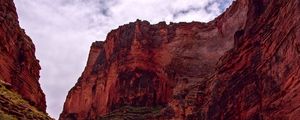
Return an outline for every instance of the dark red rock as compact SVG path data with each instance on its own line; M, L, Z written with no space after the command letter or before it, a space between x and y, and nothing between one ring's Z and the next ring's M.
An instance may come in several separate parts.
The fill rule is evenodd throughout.
M189 23L172 23L168 25L161 23L151 25L145 21L139 21L122 26L109 33L105 42L96 42L92 45L86 68L76 84L70 91L65 102L63 111L60 117L61 120L74 119L95 119L99 118L108 119L118 118L127 119L241 119L249 120L256 119L299 119L299 62L300 51L299 42L299 1L295 0L237 0L227 11L214 20L208 23L193 22ZM151 109L157 107L161 108L159 113L148 115L150 111L143 111L145 107Z
M60 119L76 118L81 119L94 119L98 116L102 116L110 112L123 106L134 106L138 107L145 106L149 107L154 106L172 106L176 113L180 113L172 117L180 118L186 114L192 114L189 112L184 112L178 107L180 103L174 97L205 78L214 71L214 67L220 57L228 50L233 47L233 40L235 31L244 26L246 20L241 17L246 13L239 13L233 10L230 10L214 21L207 24L197 22L187 23L173 23L167 26L164 22L152 25L145 21L139 21L122 26L115 30L109 33L105 42L96 42L92 45L87 65L82 75L75 86L70 92L65 103L63 112ZM226 20L233 16L239 18L234 24Z
M299 0L254 0L249 2L252 5L248 14L249 18L245 28L242 32L237 33L237 44L232 50L227 52L222 58L215 77L211 79L212 83L210 85L211 101L209 101L208 119L226 119L230 120L234 119L253 120L296 120L300 119L300 60L299 48L300 38L300 4Z
M35 48L33 44L31 39L25 34L24 30L20 28L16 11L16 9L12 0L0 0L0 79L8 85L11 85L11 88L16 91L25 99L32 105L36 107L40 110L44 112L46 111L45 95L41 89L38 80L40 76L39 75L40 66L38 61L35 56Z

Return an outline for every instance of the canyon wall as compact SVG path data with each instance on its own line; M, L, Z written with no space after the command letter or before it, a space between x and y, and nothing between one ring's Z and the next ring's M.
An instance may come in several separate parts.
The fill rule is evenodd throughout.
M300 0L251 0L250 2L254 6L250 6L248 15L253 16L247 19L245 30L244 28L236 38L236 46L222 57L217 68L217 72L211 80L211 84L207 84L208 87L207 92L211 95L209 98L209 109L207 115L208 119L221 119L264 120L296 120L300 119L300 60Z
M107 119L210 119L249 119L299 119L299 63L299 22L299 1L295 0L236 0L224 13L209 23L194 22L190 23L173 23L167 24L163 22L153 25L145 21L137 21L120 27L110 32L104 42L97 41L92 44L87 64L85 69L75 86L70 91L65 102L63 111L60 116L60 120Z
M42 90L38 81L40 76L39 75L40 66L38 61L35 56L35 48L33 44L31 39L25 34L24 30L20 28L16 11L16 9L12 0L0 0L0 82L8 86L14 91L21 95L23 99L27 100L31 105L36 107L41 111L46 112L45 96Z

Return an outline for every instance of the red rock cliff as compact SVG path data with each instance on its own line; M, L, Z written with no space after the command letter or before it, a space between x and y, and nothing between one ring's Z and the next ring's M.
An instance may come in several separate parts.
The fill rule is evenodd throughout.
M24 30L20 28L18 21L18 17L16 11L16 9L12 0L0 0L0 80L11 86L13 90L17 91L20 95L32 105L36 107L40 110L45 112L46 110L45 96L42 90L41 90L39 82L38 83L40 66L38 61L35 56L35 48L30 38L25 34Z
M109 33L105 42L96 42L92 45L86 68L76 84L68 94L60 119L111 119L115 118L126 119L250 119L299 118L299 75L299 33L299 8L300 3L296 0L237 0L225 13L209 23L194 22L190 23L179 23L167 25L163 22L152 26L146 21L139 21L122 26Z
M238 33L236 39L236 46L222 57L216 74L211 80L211 84L206 85L210 87L208 91L211 95L209 102L208 119L226 119L230 120L234 119L251 120L300 120L300 31L300 0L252 0L248 2L254 6L250 6L248 16L253 16L247 20L245 29Z

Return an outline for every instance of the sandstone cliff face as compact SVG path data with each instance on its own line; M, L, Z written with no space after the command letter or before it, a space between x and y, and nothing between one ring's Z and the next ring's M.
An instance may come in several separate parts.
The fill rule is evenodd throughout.
M41 89L38 81L39 77L39 73L40 67L39 63L35 56L35 48L31 40L20 27L18 22L18 18L14 4L12 0L0 0L0 80L11 86L11 88L21 95L25 99L32 105L36 107L40 110L44 112L46 111L45 95Z
M76 84L69 92L60 119L111 119L115 118L124 119L247 119L294 119L299 118L299 70L299 8L300 3L296 0L237 0L225 13L209 23L194 22L190 23L172 23L168 25L162 22L151 26L147 21L139 21L122 26L109 33L105 42L96 42L92 45L86 68Z
M152 107L159 106L165 108L170 108L178 114L169 116L173 117L181 118L193 112L193 110L189 111L184 110L189 106L193 106L195 104L187 105L189 101L184 99L190 97L194 97L195 92L190 92L188 88L195 87L197 83L202 82L214 71L215 65L220 57L227 51L233 47L234 34L245 25L246 18L242 17L246 15L247 7L241 8L243 12L238 12L235 7L240 6L246 3L240 2L214 21L207 24L198 22L186 23L172 23L169 25L163 22L151 26L147 21L139 21L122 26L115 30L109 33L105 42L96 42L92 45L87 65L82 75L75 86L69 93L60 119L70 119L74 118L81 119L96 119L96 117L106 115L114 110L124 106L145 107ZM233 24L232 20L236 20Z
M253 0L249 2L254 6L250 6L248 15L253 16L247 20L245 29L236 37L236 45L233 49L229 51L223 56L215 76L211 80L212 84L208 84L211 97L209 102L208 119L226 119L231 120L235 119L256 120L296 120L300 119L300 60L300 0Z

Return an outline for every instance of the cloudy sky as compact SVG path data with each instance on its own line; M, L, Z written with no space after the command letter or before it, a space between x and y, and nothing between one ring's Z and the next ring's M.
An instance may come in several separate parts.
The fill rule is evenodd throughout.
M42 67L40 81L42 88L46 95L47 105L47 112L53 117L57 118L62 111L63 103L66 97L68 91L75 83L81 74L85 66L90 46L93 41L101 41L105 40L106 35L110 30L115 29L119 26L137 20L135 19L147 20L154 24L160 21L175 22L185 21L183 22L198 21L207 22L213 19L220 14L230 5L233 0L14 0L19 15L19 19L21 26L32 39L36 47L36 54Z

